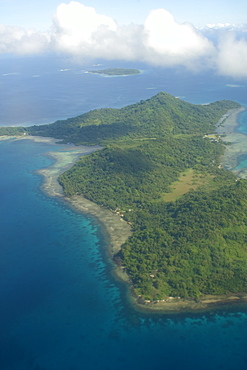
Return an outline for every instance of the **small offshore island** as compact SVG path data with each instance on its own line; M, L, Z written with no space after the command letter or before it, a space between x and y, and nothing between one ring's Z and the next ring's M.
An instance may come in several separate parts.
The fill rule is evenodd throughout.
M68 201L78 208L90 212L102 219L109 217L103 212L101 216L97 215L99 209L111 214L127 226L124 238L119 242L117 237L110 239L114 246L110 250L110 254L116 265L116 274L129 284L132 299L138 309L159 312L176 313L186 311L205 311L234 304L247 304L247 180L238 178L235 174L222 166L222 159L226 148L232 147L225 140L224 126L231 117L236 117L243 108L237 103L226 100L204 105L195 105L185 102L165 93L159 93L150 99L119 109L98 109L73 118L46 125L21 128L5 127L0 128L0 135L28 135L53 137L65 143L80 145L102 146L98 150L80 158L72 168L63 173L59 172L59 182Z
M103 74L101 75L114 76L126 76L139 74L141 73L140 70L136 69L118 68L106 68L108 69L99 70L95 70L89 71L86 73Z

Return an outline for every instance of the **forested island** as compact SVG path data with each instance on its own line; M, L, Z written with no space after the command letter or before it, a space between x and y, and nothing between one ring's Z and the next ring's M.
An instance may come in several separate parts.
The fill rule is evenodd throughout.
M67 120L61 120L49 125L35 126L23 128L0 128L0 135L21 134L55 137L65 143L92 145L102 145L103 149L81 158L74 166L58 178L67 196L81 194L88 199L115 212L132 226L132 235L115 255L114 260L129 276L134 294L141 302L165 300L169 297L193 298L198 300L206 294L219 295L231 293L247 292L247 181L236 177L233 173L222 168L221 160L226 144L221 137L216 134L216 124L227 111L240 107L238 103L225 100L205 105L193 105L162 92L147 100L119 109L98 109Z
M88 73L101 74L111 76L127 76L131 75L140 74L140 70L136 69L120 68L106 68L108 69L98 70L94 70L88 71Z

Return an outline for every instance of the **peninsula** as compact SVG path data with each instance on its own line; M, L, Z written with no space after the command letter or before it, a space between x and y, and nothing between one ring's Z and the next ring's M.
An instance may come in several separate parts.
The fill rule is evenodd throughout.
M109 76L126 76L139 74L141 73L140 70L136 69L118 68L107 68L109 69L96 70L88 71L88 73L101 74Z
M13 128L14 134L20 133L30 135L51 137L78 145L100 145L104 148L79 159L73 167L59 176L59 181L62 186L67 199L74 199L80 195L118 215L129 224L132 230L131 235L114 254L113 258L118 267L118 271L123 272L131 284L131 291L139 307L175 311L202 309L223 303L242 302L247 297L247 251L246 247L247 233L247 180L238 178L233 172L224 169L221 164L226 145L223 135L217 134L216 129L217 124L224 115L231 110L241 109L240 104L226 100L204 105L192 105L165 93L160 93L150 99L119 109L98 109L64 121L58 121L53 124L20 128ZM11 134L11 128L0 128L0 135Z

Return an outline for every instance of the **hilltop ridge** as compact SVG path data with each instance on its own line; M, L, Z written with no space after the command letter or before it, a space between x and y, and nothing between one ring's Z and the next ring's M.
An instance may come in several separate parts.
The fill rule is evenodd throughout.
M96 109L75 117L64 120L59 120L51 124L21 128L0 128L0 133L4 135L4 131L13 129L17 132L41 136L51 136L62 140L76 144L105 144L125 139L134 139L156 137L165 137L171 134L200 134L209 133L215 130L215 125L224 112L230 109L237 108L239 104L231 101L225 100L205 105L194 105L176 98L165 92L161 92L149 99L138 102L119 109L108 108Z
M240 292L247 292L247 251L246 247L247 235L247 184L245 180L240 180L232 173L223 169L221 165L221 157L224 152L225 144L215 130L216 124L227 111L240 107L238 103L226 100L204 105L194 105L183 101L162 92L147 100L119 109L98 109L64 121L58 121L50 125L36 126L20 129L29 134L54 137L63 141L77 144L104 145L103 149L81 158L74 166L58 178L67 196L81 194L88 199L117 213L132 226L132 235L114 257L115 262L126 271L132 284L133 292L141 302L165 300L169 297L177 297L198 299L208 294L219 295Z

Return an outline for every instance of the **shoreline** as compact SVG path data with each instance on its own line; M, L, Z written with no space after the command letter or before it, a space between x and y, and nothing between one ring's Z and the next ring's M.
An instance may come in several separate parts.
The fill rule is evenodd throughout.
M0 140L31 140L38 143L56 144L61 145L62 149L59 151L48 151L44 154L54 159L56 161L50 166L36 171L38 174L43 176L44 181L41 187L44 192L49 196L54 197L58 197L67 203L72 208L84 214L89 214L96 218L103 228L109 243L108 247L108 252L111 257L118 251L119 251L122 245L132 233L130 225L117 214L94 203L82 196L78 195L67 197L63 194L62 186L57 181L58 176L70 168L84 155L86 155L98 150L102 149L102 146L76 146L73 144L60 144L58 139L47 137L23 135L22 136L0 137ZM119 274L122 276L125 274Z
M47 137L32 136L26 135L20 135L22 136L0 137L0 140L31 140L38 143L56 144L61 145L62 149L59 151L48 151L44 154L52 158L56 161L51 165L49 167L37 170L36 172L43 177L44 181L41 188L48 196L58 198L65 202L71 208L80 213L93 216L101 226L104 234L107 245L107 252L112 268L112 272L115 278L128 283L129 279L128 275L113 262L113 256L120 250L121 246L128 238L132 233L131 226L118 215L115 213L92 202L81 195L77 195L69 197L64 196L62 187L57 180L59 175L69 169L84 155L86 155L94 151L102 149L102 146L76 146L72 144L60 144L58 139Z
M128 275L113 262L113 257L121 248L121 247L132 234L131 226L118 215L112 211L102 207L80 195L69 196L64 196L62 187L57 180L58 176L70 168L78 161L81 156L86 155L94 151L101 149L103 147L97 146L92 147L80 146L81 147L73 146L74 147L58 152L47 152L46 155L56 160L54 161L56 162L47 168L38 170L37 173L44 177L44 182L41 188L48 196L54 197L58 197L74 210L80 213L92 216L96 219L101 226L105 239L107 245L106 250L113 274L115 278L128 283L129 279Z
M247 136L244 134L236 132L235 130L238 125L238 116L247 109L242 106L240 108L229 111L226 115L225 114L222 118L218 123L216 127L216 131L223 141L231 145L225 145L225 151L222 157L222 166L227 170L229 170L239 177L242 178L247 178L247 169L243 169L235 170L238 164L238 160L239 156L246 154L247 156L247 148L246 144Z
M57 180L58 176L70 168L84 155L86 155L102 148L101 146L80 146L60 144L63 148L62 150L57 152L51 151L44 154L54 159L55 161L50 167L38 170L36 172L44 177L44 182L41 188L48 195L52 197L59 197L75 210L85 214L89 214L96 218L103 227L109 243L108 248L109 255L112 257L116 252L120 250L121 246L132 233L131 230L131 226L118 215L112 211L102 207L80 195L69 196L64 196L62 187ZM46 142L49 144L54 144L58 141L52 138L47 138L39 140L39 137L25 137L26 139L30 139L36 142Z
M169 297L165 300L153 301L143 301L139 298L135 297L129 293L129 300L135 307L139 311L143 313L158 314L176 314L191 313L191 314L211 312L220 309L229 309L239 307L244 307L246 310L247 300L247 293L243 293L231 293L223 295L204 295L197 300L195 299L183 299L179 297ZM233 172L240 177L247 178L247 169L233 170L237 165L238 157L244 154L247 154L247 147L246 145L247 135L235 132L235 130L238 125L238 116L247 109L246 107L242 106L239 108L230 110L224 115L221 118L216 125L216 131L223 141L232 145L225 145L225 152L222 158L222 165L224 168Z
M153 302L146 301L140 302L138 298L131 297L129 298L131 302L136 308L140 313L161 314L168 315L172 314L176 315L185 313L196 314L211 312L217 310L222 309L226 310L235 307L244 307L246 310L247 298L247 293L229 293L225 295L205 295L198 299L189 298L185 299L178 297L168 297L167 299Z
M67 197L63 194L63 190L57 180L58 176L63 172L71 168L76 161L82 156L102 148L99 146L91 147L60 144L64 147L60 151L54 152L55 151L47 152L46 155L52 157L56 162L47 168L36 171L45 178L41 189L49 196L54 197L58 197L63 201L67 203L69 207L83 214L88 214L94 217L103 228L103 232L106 238L107 248L107 252L114 277L127 285L127 300L138 312L149 314L179 314L188 313L193 314L213 311L219 309L246 306L247 300L247 293L243 293L222 295L206 295L197 300L193 299L184 299L177 297L168 297L167 299L153 302L148 301L144 301L139 298L134 296L131 291L131 284L128 276L124 269L114 263L112 258L116 252L120 250L121 246L128 238L132 234L130 225L117 214L94 203L79 195ZM241 108L222 117L222 122L224 119L224 125L220 126L220 130L224 130L227 123L228 134L227 138L236 135L231 131L237 126L237 117L245 108ZM16 140L25 139L30 139L36 142L45 142L49 144L59 143L56 139L50 138L24 136L24 137L15 138ZM217 134L222 135L222 133Z

